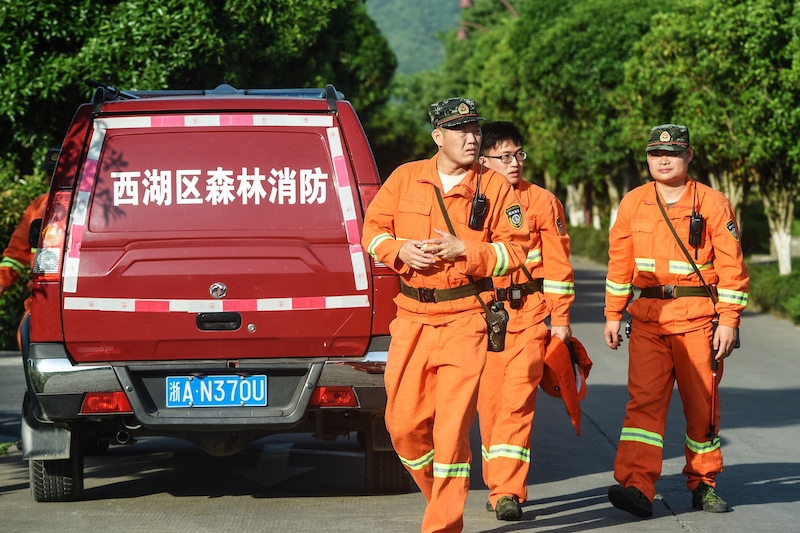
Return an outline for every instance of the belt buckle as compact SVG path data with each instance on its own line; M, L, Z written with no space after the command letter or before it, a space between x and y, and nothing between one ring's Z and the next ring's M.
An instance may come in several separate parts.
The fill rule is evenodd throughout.
M506 301L508 298L507 293L507 289L505 288L495 288L496 295L496 299L499 301Z
M676 286L674 285L663 285L662 288L662 293L664 298L667 299L672 299L676 298L676 292L675 290Z
M419 301L425 303L436 303L435 293L435 289L429 288L418 288Z

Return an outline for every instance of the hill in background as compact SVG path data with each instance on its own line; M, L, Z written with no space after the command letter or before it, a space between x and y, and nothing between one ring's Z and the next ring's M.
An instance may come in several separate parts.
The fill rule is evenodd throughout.
M368 12L380 30L384 34L398 61L397 73L410 74L435 68L444 60L444 48L442 42L437 38L440 33L457 27L460 16L459 0L367 0L366 4Z

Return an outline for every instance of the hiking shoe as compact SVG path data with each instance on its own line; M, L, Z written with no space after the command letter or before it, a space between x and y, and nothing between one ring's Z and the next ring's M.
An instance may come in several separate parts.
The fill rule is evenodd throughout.
M630 513L637 517L646 518L652 517L653 514L652 503L640 490L633 486L627 487L617 485L609 488L608 493L608 497L613 506L617 508Z
M487 500L485 507L486 511L491 512L495 511L494 510L494 508L492 505L490 500Z
M502 496L497 502L496 509L495 509L497 520L512 521L520 520L522 513L519 503L511 496Z
M715 513L723 513L728 511L728 504L717 495L714 488L705 483L701 482L692 493L692 505L694 509Z

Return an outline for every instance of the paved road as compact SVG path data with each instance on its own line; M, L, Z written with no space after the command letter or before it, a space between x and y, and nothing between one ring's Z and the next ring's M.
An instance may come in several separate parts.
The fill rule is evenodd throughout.
M683 423L679 397L674 394L665 441L665 460L652 520L638 520L610 506L605 493L613 482L613 459L626 403L626 351L611 352L602 342L602 308L604 268L575 259L577 300L573 310L573 330L594 361L586 399L582 403L582 435L577 437L561 402L540 393L535 421L529 495L521 522L499 522L483 508L488 494L481 481L479 464L474 465L471 491L465 515L465 533L534 531L577 532L587 531L712 533L765 531L800 532L800 355L800 329L786 321L747 311L742 328L742 346L727 363L721 387L723 452L726 466L717 487L734 511L721 515L693 511L681 471L683 464ZM86 458L86 496L82 502L36 504L28 493L26 465L17 451L0 457L0 531L29 533L58 531L66 533L114 532L281 532L412 533L418 531L425 502L419 493L382 496L366 496L363 486L363 456L354 439L322 443L301 435L265 438L231 459L210 457L183 442L166 439L145 440L131 447L113 447L106 456ZM17 358L0 358L0 442L19 436L17 391L24 390ZM473 427L473 455L479 457L477 431Z

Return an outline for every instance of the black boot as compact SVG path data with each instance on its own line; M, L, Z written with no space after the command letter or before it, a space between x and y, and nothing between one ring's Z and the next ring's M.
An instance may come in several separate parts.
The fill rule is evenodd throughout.
M613 506L630 513L637 517L646 518L652 517L653 514L652 503L640 490L633 486L627 487L617 485L609 488L608 493L608 497Z

